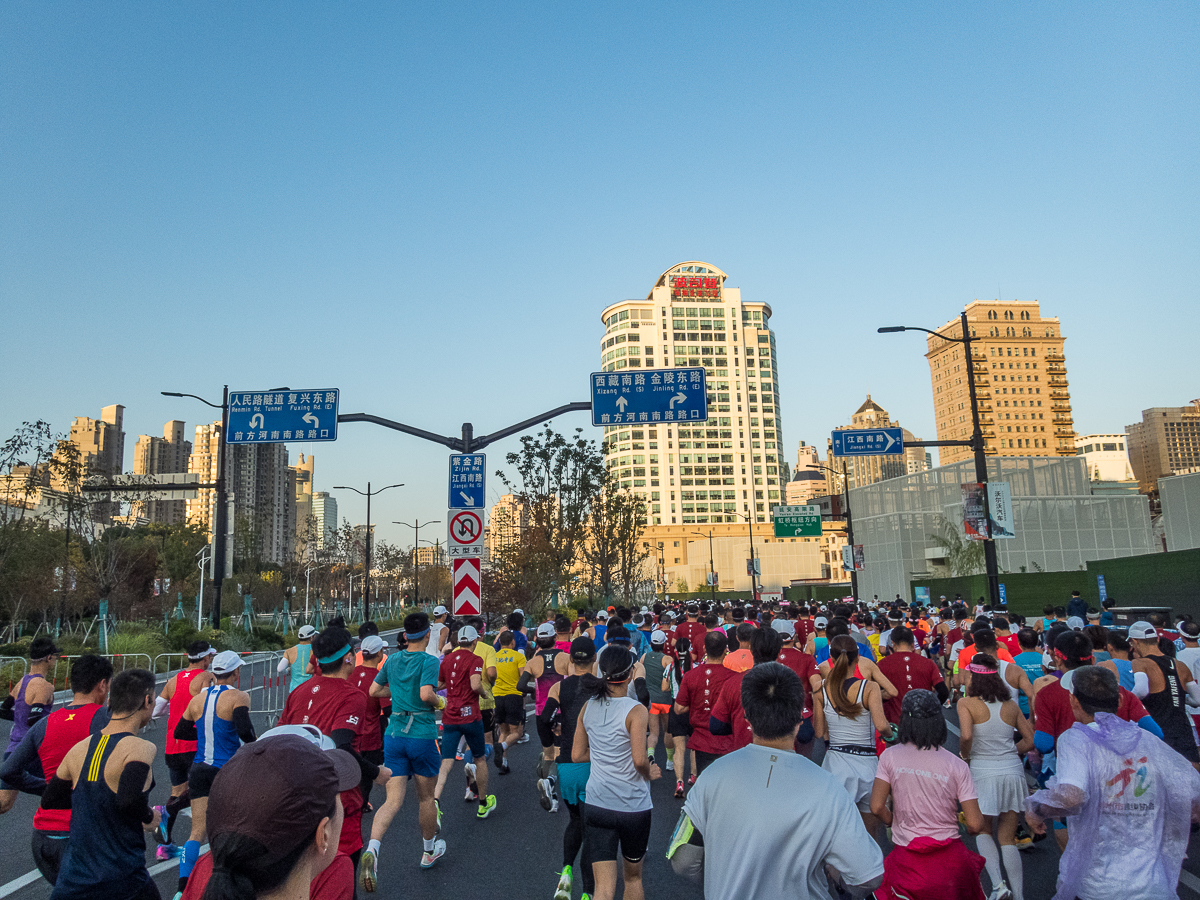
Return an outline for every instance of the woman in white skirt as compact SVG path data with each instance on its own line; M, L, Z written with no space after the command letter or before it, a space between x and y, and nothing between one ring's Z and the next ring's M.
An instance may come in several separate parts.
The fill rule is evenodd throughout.
M996 659L986 654L976 654L967 668L968 680L966 697L957 703L961 733L960 754L969 764L979 797L979 806L987 826L986 831L976 836L978 851L984 858L993 889L988 900L1023 900L1023 870L1014 835L1029 792L1020 755L1034 747L1034 729L1012 698L1010 687L1000 674ZM1007 885L1001 872L1001 856L1009 881ZM1022 740L1014 742L1014 731L1019 732Z
M868 831L874 836L878 829L878 820L870 811L870 802L878 761L874 741L876 729L887 740L893 738L893 728L884 715L880 685L862 678L857 669L858 647L852 636L840 635L829 641L830 657L833 667L813 703L815 736L830 742L821 767L842 782L858 807Z

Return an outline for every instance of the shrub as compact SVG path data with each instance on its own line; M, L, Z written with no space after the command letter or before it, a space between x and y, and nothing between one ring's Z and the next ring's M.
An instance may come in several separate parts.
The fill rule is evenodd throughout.
M108 644L108 653L115 655L122 655L143 654L150 657L151 661L158 655L167 651L167 642L164 634L147 631L129 633L123 631L109 635Z

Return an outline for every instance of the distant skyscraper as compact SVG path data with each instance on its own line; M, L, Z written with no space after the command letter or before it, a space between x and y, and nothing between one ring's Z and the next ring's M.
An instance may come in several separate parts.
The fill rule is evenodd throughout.
M929 467L924 449L919 447L906 448L902 455L873 455L857 457L833 456L830 438L829 466L849 479L849 488L861 487L884 480L924 471ZM899 422L891 420L889 414L868 395L865 401L852 416L850 429L893 428L900 427ZM920 439L902 427L902 436L906 444ZM840 492L845 488L839 479L837 485L830 485L830 490ZM843 427L835 430L847 430Z
M986 452L994 456L1074 456L1075 450L1072 412L1063 351L1064 341L1058 319L1042 317L1038 302L974 302L965 307L973 341L975 379ZM969 440L973 429L963 345L928 336L926 356L930 363L938 440ZM969 447L942 447L939 452L941 466L972 457ZM951 337L961 337L961 323L957 317L938 330Z
M78 447L86 475L114 476L122 474L124 454L123 405L111 405L103 408L101 418L77 417L72 420L69 439Z
M192 446L185 438L185 422L173 419L164 425L162 438L145 435L140 435L135 445L133 473L137 475L155 475L187 472ZM186 500L150 500L135 502L133 512L135 517L159 524L174 525L183 523L187 518Z
M491 507L485 545L490 559L501 549L511 544L519 542L522 531L529 526L529 507L510 493L500 497L499 501Z
M313 511L312 506L315 460L315 456L300 453L298 461L292 471L294 483L294 515L293 532L296 537L297 553L306 553L309 544L318 540L318 531L312 520Z
M688 261L664 271L644 300L624 300L608 306L601 315L607 331L601 341L600 360L603 371L636 375L643 368L702 366L706 369L709 418L704 422L645 421L605 428L606 462L621 484L645 501L649 527L742 522L770 523L772 507L783 503L780 470L783 459L775 337L769 326L771 307L763 302L743 302L738 288L726 287L727 274L708 263Z
M312 497L312 515L316 523L316 549L331 549L336 540L336 535L339 525L337 500L327 492L313 492Z
M1139 492L1150 494L1158 491L1158 480L1165 476L1190 473L1200 468L1200 400L1193 400L1188 406L1154 408L1143 410L1142 421L1126 427L1129 459L1133 472L1139 483Z

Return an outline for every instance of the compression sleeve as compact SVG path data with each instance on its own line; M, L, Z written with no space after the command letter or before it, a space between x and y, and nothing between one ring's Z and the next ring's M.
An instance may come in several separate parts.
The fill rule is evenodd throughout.
M553 727L555 717L559 709L559 704L557 699L553 696L549 696L546 701L543 711L538 715L539 722L546 727Z
M330 736L338 749L344 750L352 755L359 764L361 775L364 781L373 782L379 776L379 767L362 757L360 753L352 747L355 735L351 729L338 729L333 731Z
M181 718L177 723L174 734L175 739L185 741L194 741L198 739L197 723L186 718Z
M1035 733L1035 746L1038 751L1044 754L1053 751L1055 744L1055 739L1049 733L1038 730Z
M61 779L55 774L51 779L42 795L41 808L46 809L71 809L72 787L71 782Z
M144 787L150 770L149 764L139 761L134 761L126 764L121 774L116 795L116 806L119 812L129 818L147 824L153 819L153 812L147 802L147 792Z
M1143 729L1161 740L1163 737L1163 732L1161 728L1155 720L1149 714L1140 719L1137 724Z
M528 670L521 673L518 683L518 690L522 693L536 694L536 680Z
M0 705L0 719L10 721L14 721L15 715L14 709L15 705L15 699L9 694Z
M285 655L280 660L277 666L277 672L281 674L288 670L291 664Z
M1193 707L1200 706L1200 682L1192 681L1185 686L1186 694Z
M949 698L949 691L944 681L942 681L935 685L935 691L941 703L945 704Z
M1133 672L1134 682L1134 686L1131 692L1140 699L1144 699L1149 693L1149 683L1147 674L1143 672Z
M644 677L635 678L633 685L638 702L649 709L650 703L650 696L646 682Z
M38 703L29 705L29 713L27 719L27 725L33 725L45 718L48 712L47 708L44 704Z
M245 706L239 706L234 709L231 718L239 737L243 743L249 743L256 740L256 736L255 731L250 719L249 708Z
M170 701L160 696L156 698L153 712L151 718L158 719L168 715L170 707Z
M730 723L723 722L714 715L710 713L709 728L710 733L716 736L725 736L734 734Z

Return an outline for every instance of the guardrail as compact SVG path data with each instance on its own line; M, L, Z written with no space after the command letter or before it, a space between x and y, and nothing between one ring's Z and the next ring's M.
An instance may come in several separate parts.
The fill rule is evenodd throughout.
M3 684L3 693L7 695L14 684L18 683L27 674L28 668L28 660L23 657L0 657L0 684Z
M150 669L152 662L151 657L147 654L98 654L112 663L115 675L128 669ZM79 659L81 655L64 655L56 658L55 664L51 674L51 679L55 687L56 691L69 689L69 674L71 666L74 660Z
M271 726L275 724L282 712L288 693L288 678L277 672L278 661L284 656L282 651L263 652L259 651L238 652L243 661L243 668L247 669L238 679L237 688L247 692L251 699L250 712L264 715ZM165 675L172 675L187 667L187 653L159 653L151 663L154 673Z

